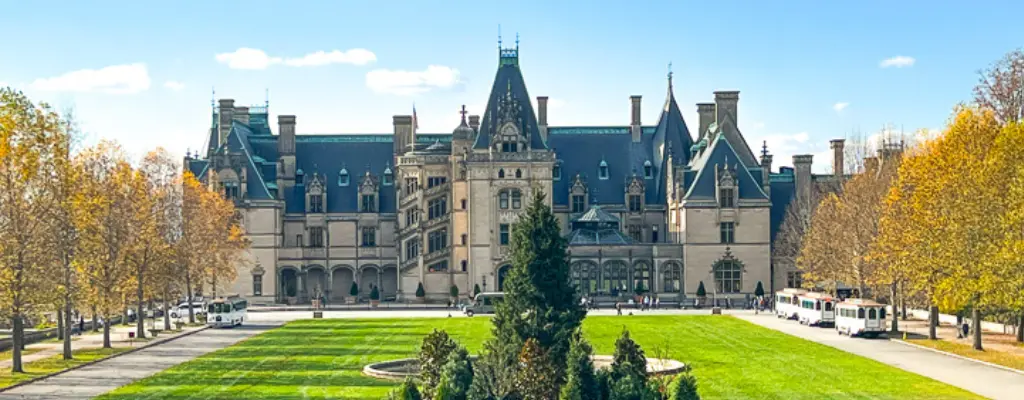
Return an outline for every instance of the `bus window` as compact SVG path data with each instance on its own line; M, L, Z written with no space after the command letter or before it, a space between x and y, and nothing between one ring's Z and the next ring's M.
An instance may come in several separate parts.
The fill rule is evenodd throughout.
M830 302L825 302L825 311L833 311L833 304Z
M864 310L863 308L858 308L857 311L857 318L860 319L864 319L865 315Z
M879 318L881 319L885 319L886 317L886 310L884 307L879 309Z
M821 304L820 299L819 301L815 301L814 309L818 311L822 310L821 309Z
M869 311L869 318L872 319L876 319L877 315L877 312L875 308L871 308Z

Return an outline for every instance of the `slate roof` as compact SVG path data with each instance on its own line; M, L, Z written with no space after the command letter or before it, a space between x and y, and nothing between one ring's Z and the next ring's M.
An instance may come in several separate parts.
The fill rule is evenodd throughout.
M561 165L561 177L553 186L553 202L559 205L568 205L570 188L574 177L579 174L585 178L590 195L590 203L595 204L624 204L626 185L634 174L643 178L644 163L653 159L653 134L642 134L640 143L633 143L628 127L575 127L567 130L549 129L548 145L556 152L556 159ZM664 196L657 196L657 190L652 179L645 179L645 200L647 204L661 204L665 202ZM608 164L608 179L600 179L599 168L602 161ZM660 172L654 169L654 177ZM619 131L622 133L602 133ZM653 133L651 129L644 129ZM574 132L568 134L561 132Z
M518 62L518 50L503 49L498 68L487 103L487 107L480 123L479 131L473 149L487 149L490 145L490 137L499 127L499 99L509 94L520 104L519 116L523 125L518 127L521 133L530 133L529 144L532 149L548 149L540 134L536 117ZM516 60L510 61L510 57Z
M595 205L590 207L586 212L571 223L573 231L566 237L570 245L625 245L632 244L633 240L622 233L619 228L620 222L618 218L604 211L600 206Z
M774 246L776 236L779 231L785 217L787 208L795 196L795 183L792 179L775 181L774 173L770 185L772 206L770 212L770 232L771 242Z
M653 140L654 158L653 162L657 169L655 186L658 197L663 197L666 192L664 186L665 175L660 172L665 170L669 152L671 151L673 163L685 165L689 163L690 149L694 143L674 97L672 83L669 79L668 92L664 106L659 118Z
M710 147L693 160L692 169L697 172L692 184L688 189L684 197L685 200L716 200L715 167L722 168L728 164L730 169L735 168L735 172L739 199L757 199L770 200L761 187L760 168L756 177L744 163L740 162L740 157L725 135L718 134L711 142Z

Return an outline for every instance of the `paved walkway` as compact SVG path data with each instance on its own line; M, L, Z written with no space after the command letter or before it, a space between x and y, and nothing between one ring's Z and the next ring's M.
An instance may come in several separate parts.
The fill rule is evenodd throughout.
M837 335L834 329L802 326L795 321L777 319L771 314L754 315L749 313L736 314L736 316L747 321L788 334L837 348L844 351L872 359L994 399L1021 399L1024 392L1024 375L989 366L976 362L965 360L883 339L863 339Z
M0 394L0 400L29 399L88 399L92 398L215 350L226 347L276 326L272 324L248 325L231 329L209 329L189 336L152 346L133 353L113 358L85 367L26 385Z
M40 349L40 351L22 356L23 364L61 354L63 353L63 341L46 341L28 345L25 349ZM137 331L134 324L130 326L118 325L111 327L111 343L113 347L138 347L145 346L149 341L129 340L128 333ZM72 337L72 350L76 350L102 347L103 343L102 330L95 332L89 331L84 335ZM8 359L0 360L0 369L10 368L14 360ZM199 329L199 327L185 327L183 333ZM165 338L169 334L163 331L156 339ZM146 333L149 337L149 321L145 324L147 329ZM162 326L162 322L158 322L158 326Z

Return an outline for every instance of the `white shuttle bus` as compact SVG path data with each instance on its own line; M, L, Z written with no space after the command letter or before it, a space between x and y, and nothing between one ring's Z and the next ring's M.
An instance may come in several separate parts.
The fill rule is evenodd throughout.
M207 324L212 327L227 327L240 326L247 318L247 308L248 304L246 300L236 295L225 298L219 298L209 303L207 313Z
M836 305L835 328L840 335L845 334L851 336L876 337L885 331L886 309L885 305L866 299L849 299Z
M835 316L834 307L837 301L826 293L810 292L798 296L799 307L798 314L798 321L802 324L810 326L832 326L835 322Z
M786 288L775 293L775 299L774 303L776 316L779 318L794 319L798 317L799 307L798 300L798 296L807 293L808 290L791 288Z

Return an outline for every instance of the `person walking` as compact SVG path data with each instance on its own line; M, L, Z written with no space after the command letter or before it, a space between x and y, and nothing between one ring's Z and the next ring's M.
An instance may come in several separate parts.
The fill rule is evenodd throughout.
M80 315L79 314L78 333L79 336L83 335L84 331L84 316Z
M621 316L622 314L622 306L621 302L616 302L615 305L615 307L617 311L617 315Z

